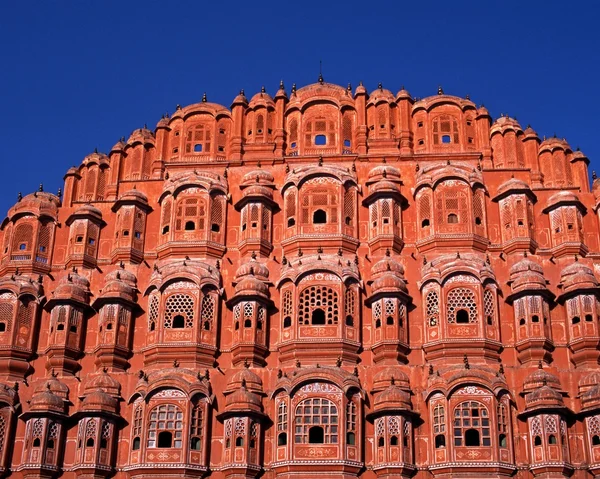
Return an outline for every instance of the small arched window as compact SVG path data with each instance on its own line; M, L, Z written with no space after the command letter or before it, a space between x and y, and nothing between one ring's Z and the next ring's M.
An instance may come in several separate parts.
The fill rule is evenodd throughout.
M238 447L243 447L244 445L244 438L240 436L237 436L235 440L235 446Z
M540 436L535 436L534 439L534 446L541 446L542 444L542 440Z
M378 447L384 447L385 443L384 441L384 437L382 436L378 438Z
M319 209L313 212L313 224L323 224L327 223L327 215L325 211L321 209Z
M465 431L465 436L464 438L465 446L472 447L479 447L480 445L480 435L478 430L474 429L469 429Z
M469 323L469 314L466 310L462 309L461 309L456 312L456 323L463 324Z
M600 446L600 436L598 435L594 435L592 438L592 445L595 446Z
M450 213L447 218L447 222L450 224L456 224L460 221L458 221L458 217L456 214L452 213Z
M140 437L135 437L133 440L132 450L139 450L141 446L141 441Z
M309 428L309 443L312 444L323 444L324 442L324 431L323 427L319 426L314 426Z
M314 325L324 325L326 324L325 313L322 309L318 308L317 308L313 310L311 320L311 324Z
M435 437L435 447L436 449L441 448L445 448L446 444L445 437L444 435L438 435L436 436Z
M557 439L555 435L550 435L548 438L548 443L551 445L556 445L557 443Z
M394 435L390 437L390 445L393 446L397 446L399 443L398 437Z
M278 446L283 446L287 445L287 433L283 432L280 432L278 436Z
M158 435L157 447L160 448L171 448L172 446L172 433L168 431L161 431Z

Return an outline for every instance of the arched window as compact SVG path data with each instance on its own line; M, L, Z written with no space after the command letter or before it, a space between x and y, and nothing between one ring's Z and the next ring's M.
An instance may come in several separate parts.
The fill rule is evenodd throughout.
M592 445L595 446L600 446L600 435L596 435L592 436Z
M278 442L278 446L282 446L287 445L287 436L288 418L287 405L283 400L278 404L277 411L277 420Z
M184 197L177 202L175 230L180 231L184 230L186 231L205 230L206 214L206 205L204 199L193 197Z
M183 293L176 293L169 296L165 302L164 327L168 329L173 328L192 328L194 319L195 300L193 296Z
M327 215L325 211L321 209L319 209L314 211L313 216L313 223L316 224L323 224L327 223Z
M442 115L437 117L433 121L433 141L434 145L447 144L459 144L459 136L458 123L455 117L448 115Z
M312 221L313 224L338 224L338 216L339 204L338 193L334 188L312 187L308 186L306 191L302 191L301 219L303 224L308 225Z
M148 448L181 448L183 435L183 414L181 410L178 406L170 404L162 404L157 406L150 412L148 424L147 445Z
M324 444L338 444L338 410L334 403L325 398L309 398L298 404L295 414L295 432L294 441L298 444L313 444L317 443Z
M198 125L188 128L185 141L185 149L186 153L203 153L201 152L209 153L211 149L211 139L212 137L210 125L200 124Z
M460 404L455 408L454 415L455 419L454 424L454 446L491 446L491 437L490 430L491 426L488 411L481 403L474 401L467 401Z
M540 436L535 436L534 441L534 446L541 446L542 444L542 440Z
M203 435L203 414L202 403L198 402L193 406L191 411L190 428L190 446L192 450L200 450L202 443L201 439Z
M549 435L548 439L548 443L551 445L556 445L557 443L557 439L555 435Z
M399 443L398 437L394 435L390 437L390 445L395 446L397 446Z
M477 323L477 303L475 293L471 289L465 288L454 288L448 293L447 300L447 315L449 323Z
M331 288L324 286L309 286L302 291L300 295L298 308L298 319L300 323L305 325L316 324L327 324L329 325L338 324L339 316L338 293ZM317 323L313 322L316 318ZM326 322L318 322L323 320Z
M438 405L434 407L433 416L433 430L435 437L435 447L438 448L445 447L445 434L446 430L445 417L445 409L443 405Z

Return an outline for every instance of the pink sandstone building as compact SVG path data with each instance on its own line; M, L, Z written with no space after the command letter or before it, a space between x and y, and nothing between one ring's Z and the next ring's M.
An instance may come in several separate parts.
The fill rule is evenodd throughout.
M535 131L504 115L494 121L484 107L443 92L418 100L407 92L337 86L320 81L288 92L282 84L272 97L264 89L248 100L242 91L228 109L205 99L162 117L154 129L142 128L116 143L108 154L94 152L65 173L63 195L40 191L18 198L0 226L0 474L16 478L145 479L176 478L252 479L339 478L592 478L600 475L600 230L598 214L600 182L589 183L587 158L561 138L540 139Z

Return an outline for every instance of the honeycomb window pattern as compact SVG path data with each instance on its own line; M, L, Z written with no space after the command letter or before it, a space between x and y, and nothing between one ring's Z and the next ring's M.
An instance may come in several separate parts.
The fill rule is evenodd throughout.
M331 288L323 286L310 286L303 290L300 296L299 305L299 323L305 325L311 325L312 315L316 309L322 310L325 314L325 323L328 325L338 324L338 318L339 314L338 307L338 294Z
M336 405L327 399L321 398L310 398L301 402L296 408L295 423L295 444L306 444L310 443L309 436L310 429L315 426L323 428L323 444L338 444L338 413Z
M467 288L455 288L449 292L447 298L447 315L449 323L457 323L457 313L461 310L465 310L468 314L468 323L477 323L477 304L475 295L473 291Z
M184 320L184 328L192 328L194 319L194 298L188 294L177 293L168 297L165 303L164 327L168 329L173 328L174 317L183 316Z

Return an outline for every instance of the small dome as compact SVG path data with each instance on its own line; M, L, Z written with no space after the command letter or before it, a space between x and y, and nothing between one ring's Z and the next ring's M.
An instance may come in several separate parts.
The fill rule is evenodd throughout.
M43 381L35 387L35 393L40 393L49 390L56 395L64 400L68 399L69 390L68 386L63 383L58 379L54 377L52 377Z
M249 368L243 368L234 374L228 383L226 390L231 391L241 388L242 384L245 384L246 388L250 391L258 393L263 393L263 386L261 378Z
M90 291L89 288L90 283L85 277L81 276L75 272L70 272L60 280L58 285L52 293L51 301L64 300L74 300L88 305Z
M513 265L510 269L510 278L512 291L517 292L525 290L547 290L547 285L546 280L543 274L543 268L538 264L528 259L523 259Z
M85 157L82 163L84 164L93 163L101 164L104 163L108 163L108 158L106 154L95 151Z
M574 193L570 191L562 191L553 195L548 199L547 204L547 208L562 203L580 203L578 196Z
M77 209L71 216L83 217L87 217L98 220L102 220L102 214L101 210L91 205L87 204Z
M550 138L544 139L540 145L539 150L540 153L546 150L552 151L556 149L567 150L571 150L570 146L564 139L560 139L556 137L552 137Z
M30 402L30 411L56 412L56 413L64 414L65 404L62 398L58 396L48 389L44 391L35 393Z
M596 289L599 287L599 283L591 269L580 262L577 261L572 264L564 268L561 272L561 282L563 293L569 293L569 292L581 289Z
M584 392L600 384L600 372L595 371L581 378L579 382L579 389L580 393Z
M123 140L121 139L111 148L110 153L123 151L124 147L125 149L125 144Z
M105 372L100 373L92 376L87 382L84 389L84 394L86 395L98 390L102 391L114 397L119 397L121 389L121 384L115 379Z
M364 94L368 93L362 82L360 82L355 91L355 95Z
M267 266L257 261L255 257L250 260L245 262L237 269L236 274L236 279L240 280L244 276L252 275L262 279L267 280L269 276L269 270Z
M134 130L130 136L127 142L129 144L133 144L137 142L145 143L149 142L151 143L155 140L154 133L146 127Z
M380 391L391 385L392 381L398 386L405 388L409 388L410 384L408 376L397 367L388 367L376 373L373 377L373 391Z
M521 132L522 129L519 123L513 118L506 116L502 116L496 120L493 124L490 129L490 135L497 133L504 133L505 131L512 130L516 132Z
M247 105L248 103L247 99L244 93L244 90L241 90L239 94L235 97L232 103L232 107L235 105L241 104L242 105Z
M528 125L524 132L526 138L530 138L535 137L533 138L538 138L538 136L535 130L529 125Z
M390 90L383 88L380 83L378 88L370 93L369 98L367 105L374 105L382 101L389 103L395 103L395 98L393 94Z
M531 189L527 183L521 180L514 178L512 178L507 181L501 184L498 188L497 192L497 196L501 196L505 195L509 192L524 192L531 191Z
M158 121L156 126L156 130L163 128L168 128L169 124L169 117L163 115L159 121Z
M274 176L269 171L263 170L254 170L245 174L242 179L242 184L247 185L251 185L257 183L262 184L266 183L271 184L274 182Z
M85 395L83 402L83 410L91 411L94 410L107 410L111 412L115 412L118 405L118 400L103 391L99 389Z
M581 400L582 410L596 409L600 408L600 384L597 384L581 394Z
M123 201L138 202L146 204L148 203L148 199L146 195L142 192L136 189L132 189L125 192L119 197L119 201Z
M392 273L383 273L380 277L373 281L372 288L373 294L377 293L388 292L395 292L400 291L407 292L406 282L396 274Z
M246 275L236 284L235 289L235 296L247 295L258 295L264 297L268 297L269 293L269 289L264 282L252 275Z
M260 396L246 389L243 385L241 388L237 389L226 397L226 411L247 411L249 410L257 412L262 412L262 402Z
M271 96L265 91L260 92L255 94L251 99L249 103L249 107L252 108L260 105L265 106L270 106L274 108L275 104Z
M527 408L528 409L543 407L564 407L564 402L561 393L555 389L549 386L543 386L526 395L525 400Z
M535 390L544 386L548 386L553 388L557 390L561 390L561 385L559 379L554 375L547 371L543 369L538 369L528 375L523 384L523 391L528 392Z
M374 403L374 411L391 410L412 410L411 400L409 391L398 386L394 385L391 385L380 393L375 396Z
M368 179L377 181L384 178L387 178L391 180L400 180L401 176L400 170L392 166L384 165L380 165L375 167L370 170L368 175Z
M372 267L371 272L373 276L384 273L390 272L390 271L398 274L403 277L405 272L403 265L399 262L394 259L389 255L386 254L383 259L379 261Z
M396 97L396 101L398 101L402 99L407 99L412 100L412 98L409 92L403 87L402 88L397 94Z
M58 209L60 205L60 199L55 195L51 193L38 191L25 196L19 201L12 206L8 212L8 218L11 219L16 216L20 216L26 214L33 214L37 216L45 216L57 219L58 213ZM75 174L78 174L78 170L75 170Z

